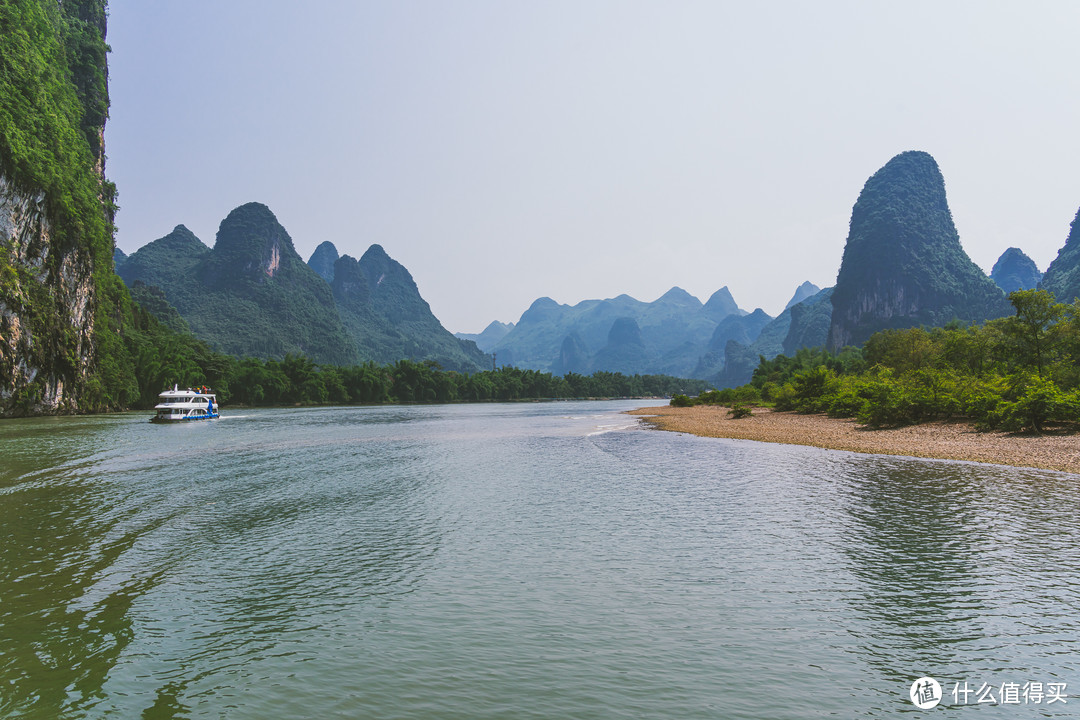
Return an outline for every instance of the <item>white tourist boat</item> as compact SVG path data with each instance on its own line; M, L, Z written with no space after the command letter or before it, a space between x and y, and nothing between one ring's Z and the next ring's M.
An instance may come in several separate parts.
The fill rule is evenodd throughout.
M165 391L159 394L159 401L155 408L156 414L151 418L151 422L163 423L210 419L219 417L216 395L207 388L203 387L194 389L189 388L182 390L174 385L173 389Z

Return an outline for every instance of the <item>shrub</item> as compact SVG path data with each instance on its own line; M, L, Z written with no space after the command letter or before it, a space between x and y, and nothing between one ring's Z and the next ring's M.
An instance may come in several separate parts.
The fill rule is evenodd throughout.
M796 406L796 393L795 388L792 383L788 382L776 389L773 393L774 409L785 411L795 410Z
M752 416L752 409L745 405L739 404L735 404L728 410L728 415L733 419L741 419Z
M1033 431L1042 433L1047 422L1076 422L1080 417L1080 405L1077 404L1076 393L1064 394L1049 378L1031 377L1026 388L1015 401L1000 403L996 409L993 418L1002 429L1014 431Z
M731 396L732 392L730 389L718 390L715 389L699 394L696 399L696 404L722 405L727 404L732 400Z

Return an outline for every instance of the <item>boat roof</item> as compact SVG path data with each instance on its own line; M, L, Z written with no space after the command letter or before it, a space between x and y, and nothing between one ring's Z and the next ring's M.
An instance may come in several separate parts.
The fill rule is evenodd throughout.
M191 389L179 390L175 388L174 389L164 391L158 394L160 398L170 397L214 397L215 393L212 391L204 392L199 392Z

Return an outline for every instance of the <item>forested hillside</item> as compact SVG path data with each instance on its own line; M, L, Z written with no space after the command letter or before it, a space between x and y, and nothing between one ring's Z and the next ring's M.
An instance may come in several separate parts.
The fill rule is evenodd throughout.
M116 333L126 309L126 294L112 272L112 228L115 188L104 179L103 130L108 111L105 1L75 0L59 3L48 0L19 0L0 3L0 279L0 414L80 411L108 406L113 392L128 379L116 359L124 354Z
M860 345L878 330L926 325L939 326L955 319L968 323L1004 316L1010 311L1005 295L970 259L963 250L946 199L944 180L935 160L928 153L911 151L898 155L867 180L852 210L849 233L833 296L829 346L835 350L847 345Z

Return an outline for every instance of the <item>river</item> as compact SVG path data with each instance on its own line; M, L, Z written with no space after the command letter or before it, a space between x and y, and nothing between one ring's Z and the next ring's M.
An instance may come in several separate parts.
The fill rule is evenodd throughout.
M643 401L355 408L224 410L221 420L166 427L146 423L147 413L0 422L0 718L869 718L904 713L957 718L977 705L991 717L1076 716L1080 678L1080 476L975 464L863 455L802 447L700 438L646 429L621 412ZM909 696L913 681L926 675L939 681L941 699L934 711L918 710Z

